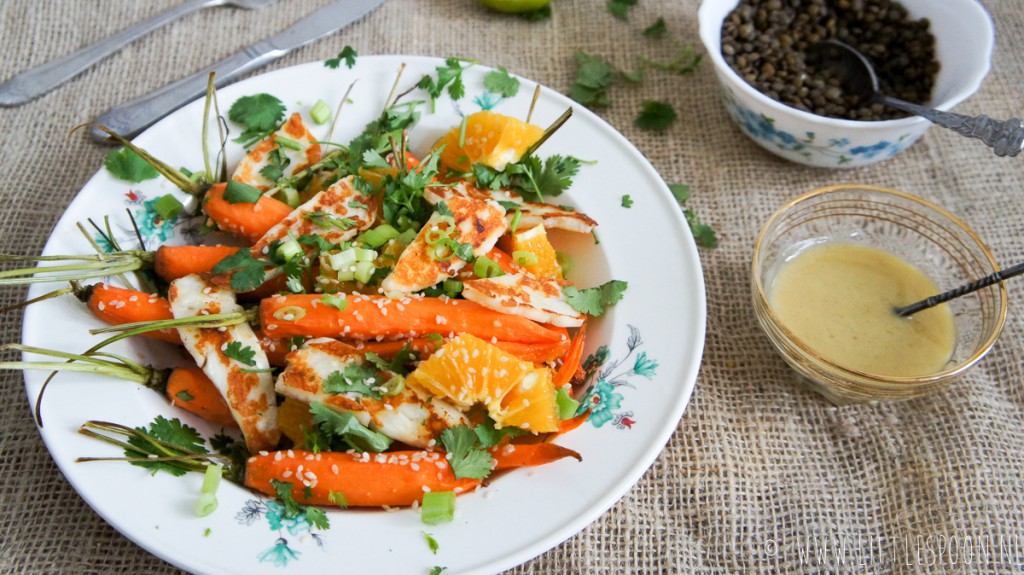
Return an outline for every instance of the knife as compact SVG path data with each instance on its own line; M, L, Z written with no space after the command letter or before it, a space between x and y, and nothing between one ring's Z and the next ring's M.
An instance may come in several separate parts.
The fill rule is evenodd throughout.
M215 73L215 86L220 87L240 76L267 64L306 44L335 32L377 8L385 0L338 0L313 12L282 32L248 46L239 52L193 75L167 85L155 91L109 110L95 119L93 126L103 126L129 139L134 137L166 115L204 95L210 72ZM106 134L94 127L89 131L94 141L111 142Z

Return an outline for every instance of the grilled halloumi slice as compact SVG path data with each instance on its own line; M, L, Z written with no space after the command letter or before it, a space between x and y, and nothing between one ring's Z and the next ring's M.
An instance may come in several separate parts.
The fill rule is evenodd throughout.
M379 399L355 392L332 394L325 391L324 384L333 373L342 372L348 366L365 362L363 354L351 346L332 339L320 338L307 341L300 349L289 353L287 360L287 367L278 377L276 389L281 395L307 403L320 402L334 409L352 413L360 423L397 441L419 448L429 448L437 443L436 439L444 429L468 422L463 414L444 400L430 397L426 392L408 386L396 395Z
M514 274L507 274L493 278L472 280L464 282L462 294L464 298L494 310L508 314L517 315L542 323L546 323L561 327L577 327L583 324L585 316L570 306L561 290L569 283L558 279L539 279L526 272Z
M493 200L505 204L516 203L520 213L518 226L523 229L542 224L549 229L555 228L582 233L591 233L599 224L585 214L547 203L525 202L519 194L508 189L490 190L482 190L467 182L460 182L452 186L444 187L428 187L423 196L428 203L436 204L442 201L448 202L452 197L462 197L480 200ZM507 209L506 218L510 226L516 209Z
M436 211L419 232L415 239L402 253L392 272L383 280L381 286L386 294L412 293L424 289L453 276L466 265L466 261L454 255L447 259L438 259L432 255L434 247L428 244L428 235L444 232L449 233L455 242L471 245L473 256L479 257L490 251L507 228L504 209L496 201L461 197L453 197L445 202L452 216L443 216Z
M354 177L350 176L338 181L326 189L316 194L273 227L259 240L253 246L252 253L267 255L272 244L277 241L284 241L291 237L298 238L304 235L316 235L335 245L353 238L360 232L369 228L375 223L376 219L378 201L375 195L365 195L354 187Z
M248 450L252 453L276 448L280 435L277 420L277 406L272 377L267 372L255 371L269 369L269 362L260 344L260 340L247 322L221 328L177 328L182 342L197 364L215 385L226 401L234 418L241 428ZM168 293L172 313L175 318L238 312L242 311L231 290L219 287L197 275L189 275L172 282ZM229 345L234 345L245 354L252 353L251 363L245 363L226 354Z
M302 122L300 114L294 113L277 132L257 144L240 162L232 175L232 179L255 187L261 190L267 190L275 183L260 172L270 164L271 154L276 148L288 162L282 169L282 177L290 177L321 159L321 147ZM281 145L278 138L287 139L287 145Z

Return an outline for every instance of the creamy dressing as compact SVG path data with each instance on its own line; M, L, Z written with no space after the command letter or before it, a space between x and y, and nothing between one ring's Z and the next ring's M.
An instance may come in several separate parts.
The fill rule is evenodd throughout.
M818 354L842 366L874 374L905 377L929 375L941 371L952 355L956 339L954 318L948 306L943 304L904 318L896 315L893 308L915 302L940 292L933 282L917 268L889 252L868 246L848 243L828 243L807 248L781 267L768 291L770 304L780 323Z

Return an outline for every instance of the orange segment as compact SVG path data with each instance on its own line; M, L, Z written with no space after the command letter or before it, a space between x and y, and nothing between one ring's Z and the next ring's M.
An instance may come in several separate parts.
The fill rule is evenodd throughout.
M461 126L454 127L437 142L434 147L445 146L440 155L440 162L442 166L461 172L468 172L473 164L480 163L497 170L503 170L507 164L519 161L526 150L540 138L544 131L541 127L523 122L515 118L498 114L485 110L467 116L463 146L459 146Z
M514 261L518 252L522 253L532 254L528 261L522 260L515 261L528 272L539 279L563 279L563 274L557 259L556 251L550 242L546 234L546 230L543 225L538 225L524 230L519 230L507 238L505 247L507 252L513 255ZM532 261L535 256L536 262Z
M294 445L300 446L304 445L306 430L312 429L315 424L311 415L309 404L290 398L286 398L278 408L278 425L284 435L290 439Z
M492 419L499 425L518 427L540 433L558 430L558 422L554 388L550 370L519 359L513 355L472 335L462 334L447 343L409 374L406 380L408 385L420 387L437 396L447 399L464 410L477 403L483 403Z

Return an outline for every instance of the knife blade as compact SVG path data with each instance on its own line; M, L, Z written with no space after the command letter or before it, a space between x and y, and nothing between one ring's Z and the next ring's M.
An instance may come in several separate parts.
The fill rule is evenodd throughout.
M333 33L364 16L382 4L385 0L338 0L313 12L282 32L257 42L230 56L190 76L169 84L150 93L113 108L97 117L92 126L103 126L129 139L134 137L166 115L204 95L210 72L215 73L215 85L220 88L239 76L263 66L302 46ZM110 142L107 135L94 127L90 131L91 138L100 142Z

